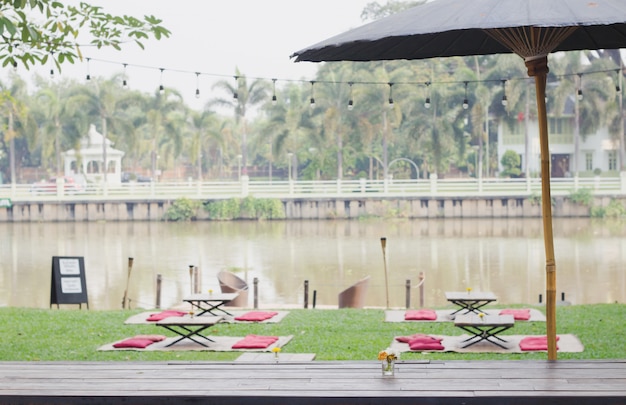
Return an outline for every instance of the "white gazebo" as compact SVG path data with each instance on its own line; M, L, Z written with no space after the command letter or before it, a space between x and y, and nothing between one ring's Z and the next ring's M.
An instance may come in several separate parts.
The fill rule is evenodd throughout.
M112 148L112 142L96 131L95 125L91 124L87 135L81 139L79 150L72 149L62 153L64 161L64 170L65 176L71 177L84 176L88 182L102 182L104 173L106 172L106 183L113 184L121 183L121 160L125 153L121 151ZM106 170L104 170L103 159L106 153ZM106 143L106 150L103 144Z

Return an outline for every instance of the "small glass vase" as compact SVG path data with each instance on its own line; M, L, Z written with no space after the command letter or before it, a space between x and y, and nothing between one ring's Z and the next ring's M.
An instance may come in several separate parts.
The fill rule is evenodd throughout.
M382 375L385 376L394 376L395 374L395 360L384 360L381 362L382 368Z

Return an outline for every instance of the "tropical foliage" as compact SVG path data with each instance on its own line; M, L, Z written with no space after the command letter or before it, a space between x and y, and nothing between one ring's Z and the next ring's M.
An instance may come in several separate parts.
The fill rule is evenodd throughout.
M125 153L122 170L162 178L220 180L247 175L259 179L307 180L413 178L415 171L420 178L453 176L492 176L503 167L497 157L497 125L527 127L536 115L534 90L518 57L511 54L417 61L341 62L321 64L312 80L279 82L258 78L250 79L236 68L234 78L217 82L212 99L201 110L188 107L178 92L170 89L149 94L123 88L121 77L91 78L89 82L37 80L30 89L16 74L0 85L2 122L0 144L0 172L4 179L19 182L32 181L32 170L40 177L56 175L61 170L60 153L77 145L91 123ZM622 92L615 91L620 75L620 53L601 51L558 54L552 57L548 88L549 115L563 117L576 129L575 144L599 128L607 128L615 142L623 139ZM156 19L141 20L121 19L144 33L125 32L139 41L149 34L160 38L167 34ZM362 14L369 19L379 18L416 2L390 2L385 6L370 3ZM95 31L93 40L102 45L119 46L117 39ZM528 174L527 162L522 162L511 175ZM624 151L620 149L618 170L624 168ZM104 18L100 9L90 9L94 18ZM530 142L526 131L526 156L530 156ZM53 9L52 1L35 0ZM63 60L76 60L67 50ZM34 60L45 63L44 54ZM60 63L62 51L54 53Z

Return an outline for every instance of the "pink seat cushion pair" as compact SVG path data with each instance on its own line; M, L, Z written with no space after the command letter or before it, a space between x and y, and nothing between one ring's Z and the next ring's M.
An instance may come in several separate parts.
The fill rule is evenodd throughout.
M234 349L259 349L266 348L280 339L276 336L247 335L245 338L235 343L232 347Z
M162 320L169 317L179 317L183 316L188 313L182 311L172 310L166 310L159 313L152 314L145 320L149 321L154 322Z
M144 348L156 342L166 339L166 336L160 335L138 335L113 344L113 348Z
M444 350L444 346L440 342L444 339L422 334L415 334L410 336L404 336L396 337L396 340L403 343L408 343L410 350L414 351L433 350Z
M405 312L405 320L437 320L437 315L434 310L426 309L422 309L420 310L409 310Z
M279 312L270 312L254 311L238 316L234 318L236 321L243 321L258 322L266 320L276 316Z
M519 344L521 351L543 351L548 350L547 343L547 336L527 336L522 339ZM558 342L559 338L557 335L556 339ZM558 345L557 348L558 351Z
M530 318L530 309L504 309L499 312L499 315L512 315L514 316L514 320L529 320Z

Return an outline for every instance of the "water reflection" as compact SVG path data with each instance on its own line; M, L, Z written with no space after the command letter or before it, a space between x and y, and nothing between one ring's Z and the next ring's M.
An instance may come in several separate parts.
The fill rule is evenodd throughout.
M52 256L84 256L90 309L120 309L126 282L128 257L135 258L128 292L132 307L154 308L157 274L163 277L162 307L177 305L190 292L189 265L199 266L202 277L202 290L219 289L215 275L222 269L235 271L251 285L255 276L259 281L259 306L302 305L304 280L309 280L311 292L317 291L317 304L335 306L340 291L366 275L372 276L366 306L385 306L384 266L380 238L387 237L386 251L391 306L404 306L406 279L416 286L420 272L426 275L425 306L444 306L443 291L462 290L469 286L476 290L493 291L502 303L537 303L539 293L545 295L545 265L541 219L481 219L477 220L423 220L218 222L180 223L129 222L117 223L28 223L4 224L0 249L0 305L49 308ZM558 219L554 223L558 297L563 292L571 303L626 302L626 229L623 225L582 219ZM418 301L418 289L412 289L411 297L414 307Z

